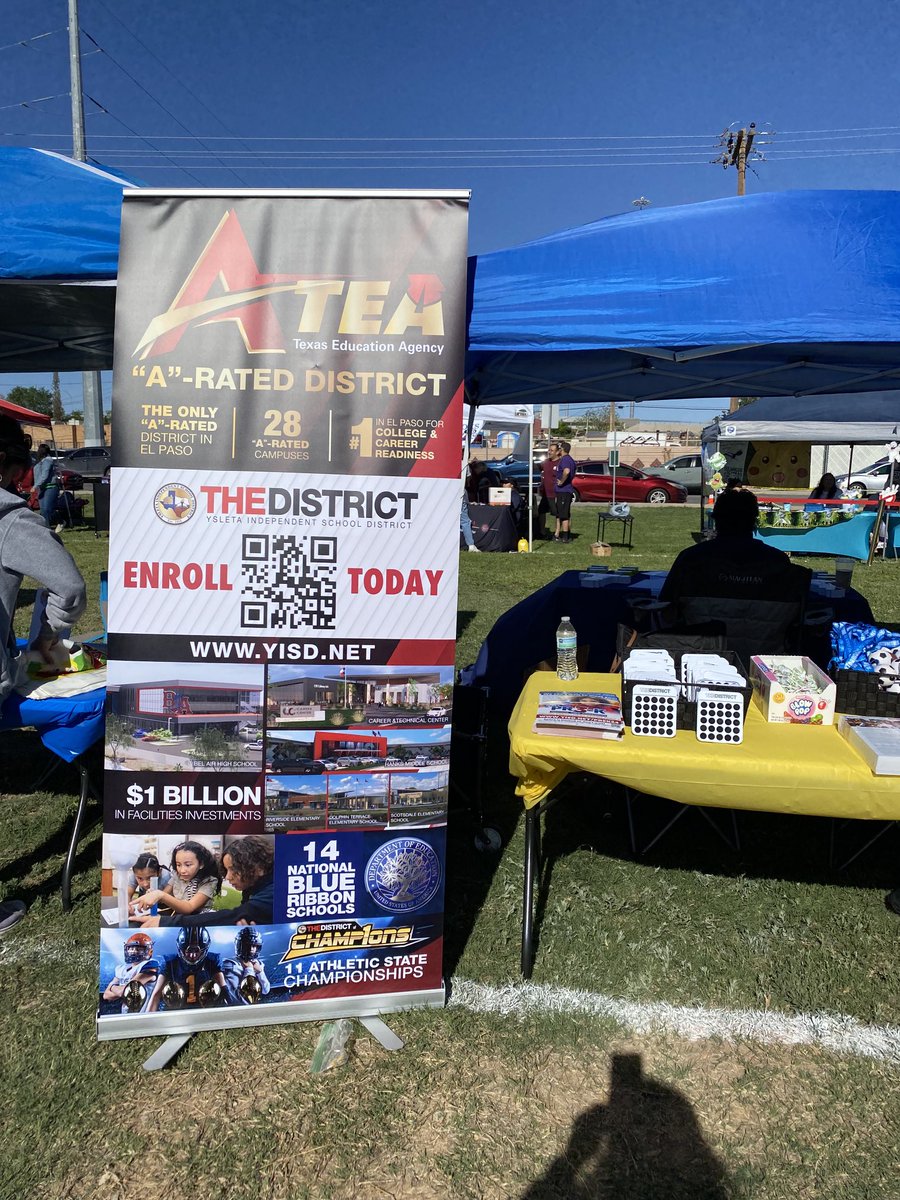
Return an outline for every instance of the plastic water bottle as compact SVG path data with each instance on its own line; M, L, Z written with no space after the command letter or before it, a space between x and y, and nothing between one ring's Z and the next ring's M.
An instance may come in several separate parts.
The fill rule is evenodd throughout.
M557 661L557 674L559 679L566 681L571 681L578 678L577 658L577 637L575 629L568 616L563 616L556 633Z

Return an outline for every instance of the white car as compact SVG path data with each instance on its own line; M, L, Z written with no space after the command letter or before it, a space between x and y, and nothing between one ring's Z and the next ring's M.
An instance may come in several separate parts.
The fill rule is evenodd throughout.
M889 459L883 458L860 471L855 470L847 474L838 476L836 480L837 485L846 496L856 499L863 499L870 494L877 496L891 481L891 463ZM894 483L900 483L900 464L894 464Z
M442 707L435 707L427 710L427 716L434 718L445 718L447 715L447 709Z

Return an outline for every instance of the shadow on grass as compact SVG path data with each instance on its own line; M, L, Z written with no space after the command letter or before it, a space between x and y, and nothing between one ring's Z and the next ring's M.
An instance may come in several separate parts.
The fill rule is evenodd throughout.
M9 820L9 806L23 803L23 798L36 797L34 804L25 803L26 825L20 826L14 841L7 840L7 850L14 847L22 851L0 864L0 884L15 881L15 895L30 905L38 898L49 899L61 889L63 863L69 847L80 789L80 774L77 767L58 758L46 749L34 730L7 730L0 737L0 777L6 796L4 817ZM101 806L93 793L89 799L73 868L73 876L98 867ZM88 751L84 757L94 789L102 779L102 755L99 746Z
M470 610L459 610L457 614L457 627L456 636L458 641L463 636L465 632L471 624L479 615L477 612Z
M728 1193L724 1167L705 1140L689 1100L677 1090L643 1074L640 1054L613 1055L608 1102L589 1107L576 1118L565 1150L550 1165L543 1175L523 1192L519 1200L647 1200L724 1200Z

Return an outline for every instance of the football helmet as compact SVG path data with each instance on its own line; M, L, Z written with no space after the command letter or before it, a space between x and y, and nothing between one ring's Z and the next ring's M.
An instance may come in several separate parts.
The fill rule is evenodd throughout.
M246 926L239 929L234 938L235 953L240 961L247 962L257 958L262 948L262 935L257 929L251 926Z
M153 940L146 932L135 932L124 942L124 955L125 963L131 965L149 960L153 954Z
M203 926L194 926L192 927L183 927L179 933L177 943L178 954L183 961L189 965L196 966L205 959L210 945L210 935L208 929Z

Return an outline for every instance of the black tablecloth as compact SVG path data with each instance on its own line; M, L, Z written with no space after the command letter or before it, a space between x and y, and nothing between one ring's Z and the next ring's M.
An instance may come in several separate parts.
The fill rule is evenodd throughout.
M510 505L494 506L469 503L469 511L476 547L482 552L507 552L516 550L519 536L515 519Z
M462 671L463 682L490 687L492 708L510 711L522 687L524 673L541 661L555 658L555 634L562 615L569 615L577 631L580 645L590 647L585 670L607 672L613 657L618 623L632 623L634 601L657 597L667 572L661 571L640 572L633 575L569 570L520 602L498 619L480 649L476 663ZM807 607L808 615L818 609L830 608L836 620L874 622L867 600L852 588L840 599L825 599L817 595L818 582L814 579ZM829 656L826 624L818 644L805 645L803 650L825 667Z

